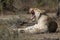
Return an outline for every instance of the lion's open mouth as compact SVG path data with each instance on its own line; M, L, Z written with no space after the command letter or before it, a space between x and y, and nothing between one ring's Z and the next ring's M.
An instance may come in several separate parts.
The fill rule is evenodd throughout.
M33 9L31 12L32 16L33 19L35 17L35 13Z

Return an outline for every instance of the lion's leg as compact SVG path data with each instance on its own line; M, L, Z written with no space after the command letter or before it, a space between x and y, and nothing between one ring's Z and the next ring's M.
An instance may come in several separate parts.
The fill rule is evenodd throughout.
M25 33L43 33L47 32L48 29L46 27L42 27L41 25L41 27L37 25L33 25L35 26L31 26L24 28L18 29L18 32Z
M38 26L36 25L32 26L31 26L24 28L20 28L19 27L18 32L25 33L36 33L40 31L40 29L36 27Z
M21 33L35 33L36 32L36 28L33 27L27 27L27 28L24 28L20 30ZM19 30L18 30L19 31Z

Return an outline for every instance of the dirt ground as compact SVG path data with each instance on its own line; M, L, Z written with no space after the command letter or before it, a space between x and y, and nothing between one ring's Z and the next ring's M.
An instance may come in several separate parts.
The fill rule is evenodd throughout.
M58 29L57 29L57 32L54 33L43 33L43 34L25 34L25 33L17 33L17 31L16 32L12 32L14 30L8 29L8 27L7 26L5 26L6 24L2 25L0 24L0 40L60 40L60 18L56 18L56 22L58 23ZM30 16L30 14L24 14L22 13L22 14L19 14L20 19L22 19L24 22L26 19L28 20ZM16 17L16 15L13 15L11 16L12 15L4 16L4 17L1 16L0 19L3 18L4 19L4 18L8 18L11 17L12 18L14 16ZM51 14L50 15L51 17L55 17L55 14L54 14L51 16ZM25 26L26 26L26 23ZM10 16L8 17L8 16ZM22 27L20 26L20 27ZM53 15L54 15L54 16ZM1 22L0 22L1 23Z

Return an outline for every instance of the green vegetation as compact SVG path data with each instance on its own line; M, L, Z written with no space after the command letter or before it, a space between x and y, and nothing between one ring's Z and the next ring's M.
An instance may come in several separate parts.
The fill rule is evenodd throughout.
M32 4L34 4L33 7L37 6L36 7L44 7L44 6L49 6L49 8L54 8L55 6L57 6L58 3L58 0L34 0L32 1L32 0L30 0L28 1L28 0L20 0L21 4L24 4L27 3L25 6L24 5L21 5L25 7L25 6L31 5L31 4L29 4L29 2L32 2ZM7 8L9 9L12 10L13 7L12 6L13 6L13 3L15 0L0 0L0 11L2 11L4 8ZM17 1L18 2L18 0ZM34 3L36 3L34 4ZM16 3L16 2L15 2ZM36 4L36 5L35 5Z
M13 0L0 0L0 11L3 11L4 8L7 7L11 8L13 3Z
M57 6L58 2L58 0L39 0L37 1L38 3L37 7L38 6L46 6L44 5L51 7Z

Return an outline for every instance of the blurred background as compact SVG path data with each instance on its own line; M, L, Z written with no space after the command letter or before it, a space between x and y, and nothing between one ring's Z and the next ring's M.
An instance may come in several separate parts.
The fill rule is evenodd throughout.
M58 0L0 0L0 13L1 11L0 15L2 13L3 14L8 14L3 11L9 11L16 12L19 11L17 12L23 11L28 11L28 9L32 7L36 7L42 9L44 9L50 12L53 12L51 11L55 12L58 8ZM14 13L7 13L10 14L16 14ZM3 13L3 12L4 12L5 13ZM18 14L19 13L17 13L17 14Z

